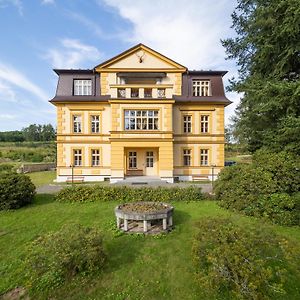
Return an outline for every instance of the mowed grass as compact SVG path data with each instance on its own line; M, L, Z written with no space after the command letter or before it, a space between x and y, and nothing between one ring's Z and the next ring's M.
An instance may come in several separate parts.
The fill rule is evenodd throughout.
M43 171L39 172L35 172L26 174L30 177L30 178L34 185L37 187L48 184L53 184L53 181L56 177L56 171Z
M32 299L173 299L205 299L195 280L195 267L193 263L191 250L193 237L195 233L197 220L211 216L227 216L231 213L218 207L216 203L210 201L183 203L172 203L175 207L174 220L175 230L166 236L149 236L123 235L118 237L114 236L114 207L118 204L112 202L79 204L57 203L51 195L37 195L34 205L14 211L0 212L0 272L1 276L0 285L0 294L15 287L24 285L23 271L21 267L27 244L39 235L60 229L64 224L73 222L88 226L94 226L102 228L106 250L109 255L107 266L102 274L91 277L78 277L73 281L66 284L49 295L44 294L33 295ZM270 226L278 233L288 238L300 243L300 230L296 228L291 228L276 226ZM235 221L242 224L250 223L256 226L265 226L256 219L243 217L236 214L231 214Z

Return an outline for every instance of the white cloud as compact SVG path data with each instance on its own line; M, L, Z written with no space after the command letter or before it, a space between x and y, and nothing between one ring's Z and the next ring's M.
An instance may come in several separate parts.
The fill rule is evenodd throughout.
M83 25L90 31L95 35L101 38L106 38L106 36L103 31L101 27L95 22L83 15L79 13L72 11L66 11L67 16L68 16L77 21Z
M48 96L42 89L32 82L24 75L20 72L12 67L7 65L0 62L0 79L2 82L2 88L0 87L2 91L6 91L6 93L10 93L10 94L12 98L14 92L13 91L12 86L15 86L27 91L34 95L41 100L45 101L48 100Z
M11 114L0 114L0 119L2 119L11 120L16 118L16 116Z
M49 5L55 4L55 0L42 0L41 3L43 5L48 5L51 4Z
M76 68L83 67L87 61L94 62L98 61L103 56L96 47L84 44L76 39L66 39L61 39L59 48L53 48L48 50L44 56L45 59L49 60L54 68Z
M128 43L135 44L140 42L145 44L191 69L206 69L229 70L229 74L224 79L225 84L227 84L227 78L231 78L236 72L236 68L233 63L225 60L225 51L221 44L220 39L232 36L234 32L230 29L231 23L231 15L236 5L236 1L224 0L213 1L209 0L191 0L187 1L179 0L157 0L145 1L123 0L97 0L101 8L103 2L110 7L114 8L121 17L129 21L133 26L132 31L124 32L123 36L123 40ZM233 114L236 105L239 101L239 94L226 94L235 103L230 105L226 117Z
M0 0L0 8L4 8L8 6L8 5L12 5L15 6L18 11L18 12L22 17L23 15L23 5L21 0Z

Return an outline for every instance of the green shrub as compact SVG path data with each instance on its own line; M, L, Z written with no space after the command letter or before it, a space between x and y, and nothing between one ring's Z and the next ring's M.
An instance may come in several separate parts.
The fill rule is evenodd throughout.
M300 191L300 158L290 153L284 152L284 151L276 153L269 151L263 150L256 151L253 158L253 163L255 167L259 167L268 172L272 173L272 179L275 183L277 192L282 193L286 193L291 194Z
M272 174L258 167L257 168L252 165L237 165L235 166L227 167L222 170L214 186L214 191L217 199L220 200L220 204L222 207L234 209L241 211L249 215L252 215L252 211L257 204L257 199L262 196L267 196L276 192L276 185L272 179Z
M62 226L62 229L54 233L49 233L38 238L28 246L25 262L26 275L28 288L41 291L50 290L71 279L78 274L84 275L96 272L102 270L105 264L106 256L103 247L103 242L102 235L97 228L89 228L74 224Z
M35 186L31 181L29 177L23 174L11 173L2 173L0 176L0 210L12 209L16 209L24 206L32 202L35 194Z
M117 187L109 186L76 186L63 189L55 196L55 199L60 202L83 202L106 201L117 201L121 203L136 201L157 201L161 202L180 201L193 201L204 200L204 196L202 193L200 188L191 186L186 188L165 188L161 187L155 188L132 188L124 186Z
M193 255L197 269L197 278L199 283L204 291L214 291L215 295L208 295L208 298L251 299L270 299L284 296L289 288L290 282L299 282L300 276L298 267L300 263L299 254L297 257L297 247L287 240L278 236L273 232L260 226L254 228L242 227L232 223L231 219L221 218L207 218L198 223L198 231L193 243ZM300 291L296 289L292 291L299 296Z
M1 163L0 166L0 173L9 173L13 172L14 166L13 164L5 163Z
M293 196L283 193L278 193L266 196L259 199L258 204L260 206L260 210L258 207L258 215L265 217L269 219L274 223L287 226L296 225L300 225L300 193L294 194Z

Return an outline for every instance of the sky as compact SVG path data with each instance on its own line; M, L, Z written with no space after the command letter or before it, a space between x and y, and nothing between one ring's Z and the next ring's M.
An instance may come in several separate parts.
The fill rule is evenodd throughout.
M192 70L228 70L228 74L224 77L224 84L228 85L228 79L237 76L237 68L234 61L226 60L226 55L220 40L234 35L231 25L231 15L236 5L236 0L72 0L0 0L0 29L1 37L0 50L0 131L19 130L31 124L55 124L56 114L54 106L47 101L55 96L58 76L53 72L53 68L92 68L102 62L139 43L143 43ZM226 108L225 122L228 123L240 98L238 94L226 93L228 98L235 102Z

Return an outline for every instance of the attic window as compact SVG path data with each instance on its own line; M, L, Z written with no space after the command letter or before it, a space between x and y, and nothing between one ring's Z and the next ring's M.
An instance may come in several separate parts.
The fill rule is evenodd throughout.
M210 89L210 81L208 80L193 80L193 96L210 96L211 94Z
M74 95L92 95L92 83L90 79L81 79L77 80L74 80Z

